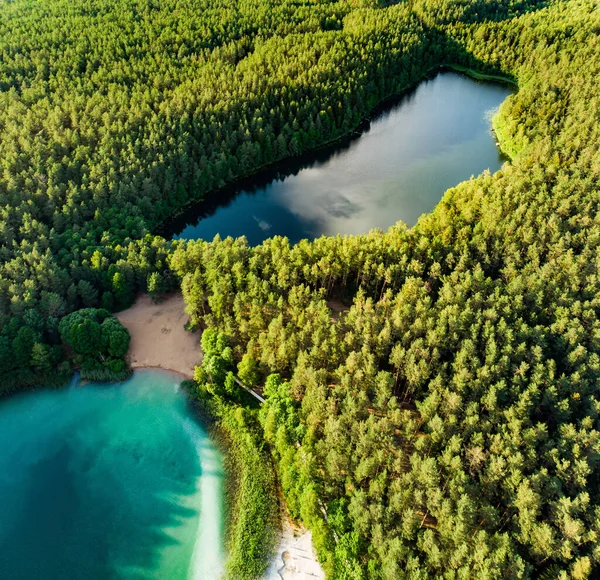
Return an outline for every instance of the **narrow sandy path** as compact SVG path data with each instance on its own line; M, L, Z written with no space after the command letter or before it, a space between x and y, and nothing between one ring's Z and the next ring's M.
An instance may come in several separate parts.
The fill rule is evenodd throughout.
M141 295L132 306L115 315L128 330L131 336L131 340L128 357L131 368L155 367L178 372L189 378L193 377L194 366L201 363L200 332L192 333L185 330L184 326L188 320L183 297L179 292L167 296L160 303L154 303L148 295Z

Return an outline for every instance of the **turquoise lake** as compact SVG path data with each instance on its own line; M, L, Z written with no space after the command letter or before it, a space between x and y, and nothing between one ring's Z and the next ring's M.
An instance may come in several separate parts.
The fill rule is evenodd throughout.
M0 401L0 578L9 580L181 579L212 580L219 577L223 562L223 471L221 455L194 416L184 393L179 389L180 376L159 370L138 370L128 382L115 385L96 384L78 385L75 380L67 389L26 392Z

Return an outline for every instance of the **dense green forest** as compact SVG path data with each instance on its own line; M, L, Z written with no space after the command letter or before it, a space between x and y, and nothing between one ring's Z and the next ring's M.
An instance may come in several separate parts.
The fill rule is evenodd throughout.
M90 326L106 358L121 352L127 340L105 311L126 308L141 290L156 294L181 286L194 324L206 324L206 359L195 375L201 391L239 406L232 373L264 392L267 402L260 411L261 428L278 464L278 475L289 509L313 530L315 544L329 576L342 579L594 578L600 570L600 287L598 278L600 141L600 12L595 1L462 0L233 2L122 0L14 0L0 8L0 366L3 391L56 379L69 372L69 347L92 354L71 327ZM410 229L400 224L383 233L305 241L293 246L280 237L251 248L244 239L170 243L152 234L164 219L236 178L344 135L383 99L410 87L440 66L451 64L515 79L519 88L495 117L496 135L513 161L495 175L483 175L447 191L437 208Z

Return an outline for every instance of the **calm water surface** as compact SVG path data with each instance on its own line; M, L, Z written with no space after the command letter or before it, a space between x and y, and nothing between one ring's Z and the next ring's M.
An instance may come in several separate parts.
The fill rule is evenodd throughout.
M176 579L213 580L219 576L223 558L222 539L222 493L223 475L221 457L204 430L195 422L186 399L178 387L180 378L166 372L137 370L132 379L122 385L74 385L62 390L23 393L0 402L0 577L14 580Z
M351 142L311 155L309 161L289 163L287 168L256 177L245 190L230 192L220 206L205 204L192 209L166 228L175 238L212 239L217 233L223 237L246 235L250 243L256 244L273 235L286 235L292 241L324 235L364 233L375 227L386 229L400 219L409 225L415 224L420 215L433 209L447 189L487 169L493 172L499 169L504 160L498 150L491 129L491 115L512 91L505 85L478 82L457 73L445 72L420 84L417 89L380 113L371 121L369 129Z

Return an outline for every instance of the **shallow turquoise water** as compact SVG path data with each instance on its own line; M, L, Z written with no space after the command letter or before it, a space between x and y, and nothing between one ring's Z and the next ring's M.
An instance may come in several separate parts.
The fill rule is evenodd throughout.
M180 377L163 371L145 370L136 372L131 380L119 385L78 385L74 382L68 388L25 393L0 401L0 578L7 579L177 579L212 580L219 577L223 559L223 473L221 456L205 432L194 419L186 399L178 386Z

